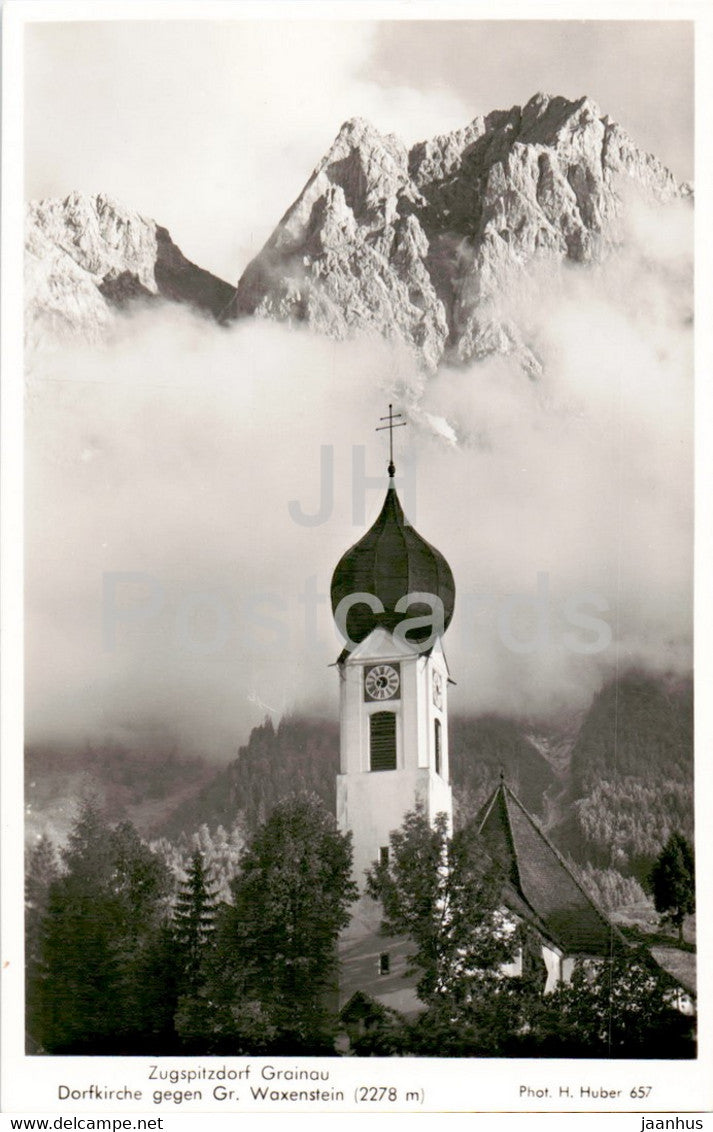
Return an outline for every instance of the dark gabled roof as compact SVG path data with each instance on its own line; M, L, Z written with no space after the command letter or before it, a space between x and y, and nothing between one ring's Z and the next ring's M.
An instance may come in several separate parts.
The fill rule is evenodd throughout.
M695 1001L697 994L696 953L684 952L672 947L651 947L650 951L655 961L672 979L679 986Z
M375 999L365 992L359 990L352 995L340 1012L340 1019L346 1023L357 1022L361 1020L377 1019L384 1018L387 1009Z
M517 903L523 902L546 929L547 934L566 954L604 956L626 944L621 935L582 887L563 858L533 818L505 783L501 782L476 819L476 826L488 852L505 870L509 883L504 894L507 903L509 890L517 895ZM516 903L512 911L521 912Z
M395 612L395 605L410 593L420 592L439 597L444 607L444 631L448 626L453 614L455 598L455 584L451 570L444 556L416 532L405 516L391 478L383 506L375 522L365 535L344 554L335 568L331 585L331 597L333 613L342 599L363 593L377 597L383 605L385 612L375 614L366 603L355 604L348 612L347 628L351 641L361 642L378 624L391 631L406 620L432 615L432 608L425 603L411 605L407 612ZM422 629L423 637L430 636L430 628ZM418 641L418 630L414 630L413 639Z

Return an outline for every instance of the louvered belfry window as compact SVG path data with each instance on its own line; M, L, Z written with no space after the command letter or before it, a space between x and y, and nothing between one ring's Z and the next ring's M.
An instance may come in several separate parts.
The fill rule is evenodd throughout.
M370 771L379 771L396 769L396 713L384 711L375 713L370 716Z

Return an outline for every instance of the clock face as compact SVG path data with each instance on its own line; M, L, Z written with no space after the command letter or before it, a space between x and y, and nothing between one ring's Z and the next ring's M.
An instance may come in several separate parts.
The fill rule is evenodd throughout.
M443 705L443 682L441 674L434 670L432 680L432 687L433 703L438 709L442 709Z
M368 668L365 673L364 685L367 698L374 700L385 700L393 698L397 695L400 684L400 676L397 668L389 664L380 664Z

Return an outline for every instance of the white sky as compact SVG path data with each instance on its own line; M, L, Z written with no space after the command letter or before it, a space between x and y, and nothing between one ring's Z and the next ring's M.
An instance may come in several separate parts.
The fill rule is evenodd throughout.
M167 728L199 750L228 755L266 713L303 705L334 714L337 684L328 667L340 649L325 602L316 609L318 641L307 641L303 595L312 583L325 595L335 561L366 527L351 514L351 446L365 445L368 475L383 475L383 452L372 430L385 405L407 395L416 415L398 443L419 458L418 509L406 504L412 522L452 562L459 596L445 646L458 683L452 706L461 711L545 712L584 705L615 664L645 663L665 671L690 667L692 333L686 308L691 258L690 213L672 208L665 216L639 214L628 248L607 267L544 275L512 301L512 318L533 333L546 363L546 379L536 387L502 359L423 381L410 359L381 341L333 342L283 327L245 322L226 332L175 308L132 317L110 349L77 346L33 363L28 404L27 541L28 734L33 738L116 734L136 738ZM574 97L587 94L684 179L692 173L692 34L687 24L279 22L46 24L26 27L26 189L30 197L104 191L167 227L186 256L234 281L297 194L346 117L361 115L410 142L465 124L476 115L526 101L537 90ZM534 594L539 574L548 574L553 599L553 642L536 657L515 655L499 646L492 618L468 615L467 594ZM162 589L160 614L122 629L120 648L107 653L101 635L102 578L120 570L150 575ZM596 657L574 656L560 646L562 603L576 593L606 597L617 646ZM203 657L181 646L181 610L205 592L222 595L235 622L226 645ZM317 507L320 449L332 444L337 468L333 511L322 526L303 527L289 518L289 500ZM247 632L251 600L286 602L278 635L264 627ZM419 412L446 416L463 440L459 451L439 443L417 424ZM382 487L368 492L367 524L379 509Z
M227 21L49 23L26 26L26 195L30 198L65 195L71 191L105 192L167 227L185 255L233 282L296 196L345 119L359 115L410 143L465 124L477 115L525 102L538 91L575 98L587 93L644 148L653 152L682 180L693 175L693 35L691 22L609 21Z

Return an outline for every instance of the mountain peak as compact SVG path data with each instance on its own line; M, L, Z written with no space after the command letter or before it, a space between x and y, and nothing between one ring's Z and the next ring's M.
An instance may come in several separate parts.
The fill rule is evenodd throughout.
M356 212L367 213L403 189L408 180L408 153L403 143L394 134L382 134L367 119L356 117L348 120L343 124L330 148L313 175L313 180L323 173L331 183L341 187L350 206Z
M586 95L572 99L539 91L523 105L478 116L465 126L408 147L361 116L345 121L305 186L234 288L187 261L164 228L103 192L32 202L27 211L27 289L30 328L38 321L53 332L101 339L112 323L114 309L139 299L148 303L160 298L188 304L218 319L249 315L304 322L319 332L341 339L356 332L378 333L407 343L427 369L498 353L513 354L529 375L536 376L541 366L519 327L502 315L504 295L539 261L588 263L606 255L622 240L622 216L633 193L651 204L691 199L691 187L680 184L654 156L646 153Z
M525 109L532 109L536 111L542 109L546 109L548 105L552 100L552 96L543 91L536 92L525 105Z
M111 328L115 310L132 301L152 302L159 298L187 304L217 318L232 299L234 288L190 263L172 241L166 229L124 206L107 193L85 194L74 190L62 199L53 198L29 202L26 212L25 275L27 301L27 332L30 340L47 341L79 336L89 341L100 341Z
M657 159L645 153L585 95L573 100L539 91L526 104L476 118L465 127L406 148L396 136L380 134L365 118L349 118L284 219L240 279L233 313L302 320L316 329L340 338L360 329L406 340L431 369L443 359L455 362L496 352L515 353L527 371L535 375L539 366L518 329L497 316L498 300L515 277L540 257L586 262L603 255L620 240L623 203L633 189L649 201L666 202L688 194Z
M346 140L353 144L360 144L364 142L382 142L383 135L377 129L370 120L359 116L355 116L346 120L340 128L335 141L335 145L341 140Z
M587 94L571 101L563 96L553 95L540 91L533 96L523 107L523 113L533 113L539 116L554 114L560 116L578 116L582 113L590 119L601 118L601 112L598 105Z

